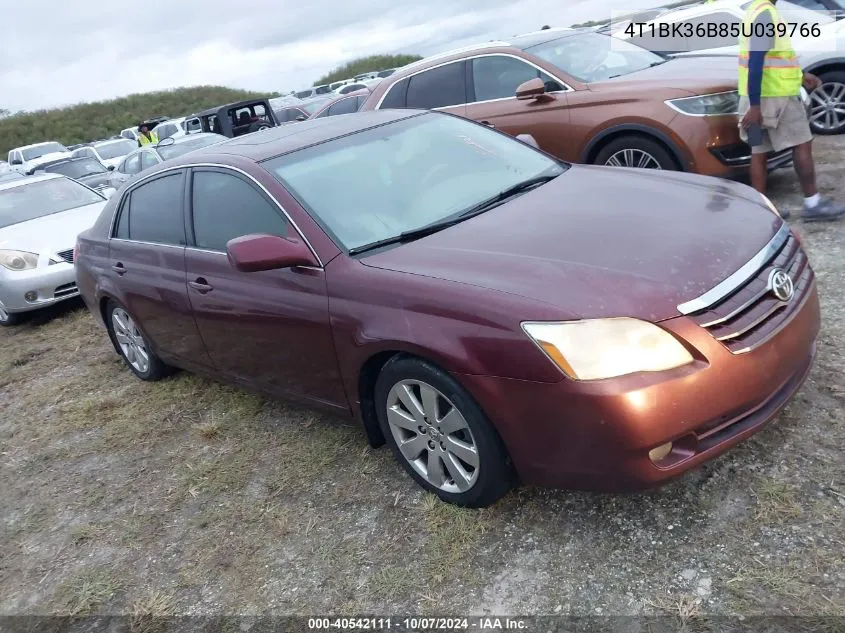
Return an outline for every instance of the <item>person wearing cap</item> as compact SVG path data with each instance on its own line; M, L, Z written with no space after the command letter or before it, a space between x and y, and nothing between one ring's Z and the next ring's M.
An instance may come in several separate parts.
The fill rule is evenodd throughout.
M139 146L142 147L149 144L157 144L159 141L157 134L151 130L146 122L140 122L138 128L139 135L138 140Z

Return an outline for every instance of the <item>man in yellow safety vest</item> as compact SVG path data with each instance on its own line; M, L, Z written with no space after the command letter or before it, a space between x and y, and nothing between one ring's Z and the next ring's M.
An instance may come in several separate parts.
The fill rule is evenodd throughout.
M159 140L156 133L150 130L148 124L145 122L140 122L138 128L139 135L138 140L139 146L144 146L150 144L157 144Z
M767 175L767 154L792 148L794 166L804 193L804 221L830 220L845 215L845 207L819 194L817 189L812 151L812 137L806 109L801 98L802 85L811 92L821 84L820 79L808 73L803 73L797 56L788 36L778 34L789 30L777 27L783 22L775 6L776 0L754 0L747 9L739 39L739 70L738 89L740 97L740 137L752 146L751 181L755 189L765 195ZM785 217L789 214L784 210L780 213Z

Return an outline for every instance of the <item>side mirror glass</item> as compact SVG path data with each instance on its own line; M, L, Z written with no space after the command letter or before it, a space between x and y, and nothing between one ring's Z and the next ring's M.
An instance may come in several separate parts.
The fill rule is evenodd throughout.
M231 265L236 269L242 272L254 272L286 268L297 266L313 266L317 265L313 255L308 247L300 239L263 234L253 234L232 239L227 244L227 254Z
M303 115L298 115L295 120L299 122L307 120L305 116Z
M108 171L114 171L115 169L115 165L108 165L107 167Z
M546 93L546 88L544 82L539 78L534 78L519 85L516 91L515 95L518 100L524 100L533 99L541 96Z

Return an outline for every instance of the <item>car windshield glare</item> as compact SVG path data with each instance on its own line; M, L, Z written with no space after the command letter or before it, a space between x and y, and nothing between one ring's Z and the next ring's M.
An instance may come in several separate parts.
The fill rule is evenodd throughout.
M66 147L58 143L51 142L42 144L22 150L23 159L26 161L35 159L50 153L68 152Z
M137 143L129 140L123 140L110 143L105 143L101 145L96 145L95 149L102 159L111 159L127 155L136 149L137 149Z
M451 220L513 186L541 175L555 176L565 170L565 165L519 141L485 127L456 117L431 113L417 116L369 129L263 162L263 166L289 190L341 247L352 250L439 222Z
M215 134L207 136L191 138L169 145L157 147L157 151L163 160L168 160L188 153L195 150L226 140L224 136Z
M573 77L583 82L588 83L599 81L636 72L665 61L663 57L627 41L598 33L592 32L565 37L528 47L526 51L554 65Z
M53 178L0 190L0 229L9 226L82 206L105 201L102 196L82 185L66 178Z
M107 171L100 162L93 159L80 159L46 166L44 170L48 172L59 173L72 178L77 179L88 175L102 173L107 173Z

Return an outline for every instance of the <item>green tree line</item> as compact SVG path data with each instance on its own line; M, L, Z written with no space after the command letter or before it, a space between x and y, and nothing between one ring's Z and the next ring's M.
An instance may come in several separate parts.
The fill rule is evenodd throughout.
M419 55L409 54L402 54L398 55L375 55L356 59L343 64L315 81L313 85L321 85L351 78L361 73L372 71L379 71L402 66L413 62L422 59Z
M18 113L0 118L0 159L5 159L9 150L15 147L43 141L54 140L67 145L105 138L118 134L123 129L137 124L139 120L161 116L183 116L219 105L245 99L277 95L239 90L217 86L199 86L157 92L134 94L112 100L88 103L54 109Z

